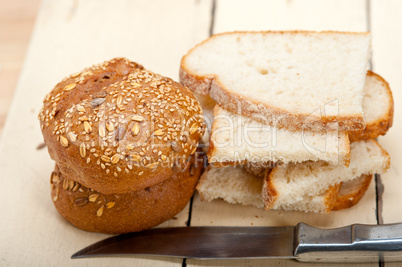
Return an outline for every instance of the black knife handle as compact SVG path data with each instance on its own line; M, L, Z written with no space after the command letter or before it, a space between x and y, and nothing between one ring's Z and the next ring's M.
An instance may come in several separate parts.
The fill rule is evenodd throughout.
M354 261L359 262L366 262L374 261L376 257L381 261L402 261L402 223L382 225L368 225L356 224L334 229L323 229L310 226L304 223L299 223L295 229L295 235L294 254L298 261L303 261L348 262Z

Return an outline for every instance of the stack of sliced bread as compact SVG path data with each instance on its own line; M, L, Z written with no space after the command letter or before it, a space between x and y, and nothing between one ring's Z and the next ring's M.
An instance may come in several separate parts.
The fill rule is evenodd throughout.
M182 59L180 71L180 81L195 93L203 107L208 128L203 138L207 151L209 165L200 179L197 189L203 200L222 199L232 204L252 205L269 209L296 210L308 212L326 212L352 207L363 197L375 173L385 173L390 166L389 154L373 139L385 134L392 125L393 115L393 98L388 84L383 78L367 69L370 46L370 35L366 33L324 32L233 32L215 35L190 50Z

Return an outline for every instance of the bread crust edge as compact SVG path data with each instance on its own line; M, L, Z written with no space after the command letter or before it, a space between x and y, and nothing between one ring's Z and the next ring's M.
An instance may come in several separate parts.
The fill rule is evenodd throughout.
M315 131L326 130L340 130L355 131L365 129L365 123L363 117L363 113L347 116L336 116L318 117L311 114L295 114L279 108L270 106L236 94L231 92L221 84L217 76L213 74L203 75L199 75L191 71L186 65L186 59L193 51L211 39L224 34L243 33L248 33L243 30L238 32L231 32L214 35L198 44L187 52L183 57L181 61L179 74L180 82L194 92L204 95L208 95L221 106L233 112L247 116L263 123L295 130L299 130L303 129ZM313 31L280 31L277 33L314 33ZM265 34L275 32L272 31L251 32L254 33L263 33ZM324 31L323 33L343 33L335 31ZM349 34L369 34L367 33L346 33ZM241 113L237 110L240 109Z
M362 175L363 179L364 179L359 188L356 194L348 194L340 196L338 195L336 202L331 211L336 211L349 208L357 204L362 199L366 192L371 182L373 175Z
M387 92L389 103L389 107L388 111L384 115L384 116L380 118L375 121L370 122L366 122L366 128L362 130L348 132L350 141L353 142L353 141L366 140L377 138L381 135L385 135L392 126L393 125L394 107L394 102L392 92L388 83L384 78L377 74L369 70L366 75L374 77L380 81Z

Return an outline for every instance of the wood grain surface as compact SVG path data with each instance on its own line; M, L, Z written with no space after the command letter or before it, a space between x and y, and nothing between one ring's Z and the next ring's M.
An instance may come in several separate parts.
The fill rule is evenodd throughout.
M39 6L39 0L12 0L0 0L0 137L1 137L7 113L11 103L14 91L16 86L30 38L32 30Z
M0 124L0 129L6 113L8 117L0 141L0 201L4 203L0 223L0 266L174 266L298 266L303 264L294 261L272 260L202 261L157 257L108 258L71 260L70 256L78 250L108 235L89 233L76 229L59 216L50 198L49 178L54 165L45 149L36 150L42 139L36 116L41 106L43 97L62 78L87 66L118 56L124 56L142 64L147 68L177 80L180 58L193 46L214 33L236 30L281 30L285 29L372 31L372 68L389 82L395 98L395 114L394 125L386 136L378 139L391 156L392 166L388 173L373 182L365 196L359 204L351 209L325 214L271 211L228 204L222 201L202 202L196 193L192 204L190 225L195 226L216 226L220 225L263 226L294 225L300 221L324 228L336 227L354 223L364 223L369 224L402 222L401 194L399 190L402 186L402 146L398 139L402 129L401 115L402 83L402 51L402 1L358 0L279 0L275 1L255 0L181 0L171 1L155 0L145 1L117 0L78 0L42 1L23 66L20 62L25 54L22 39L6 24L13 21L12 12L1 7L28 2L0 0ZM18 11L16 17L25 15L30 18L17 23L25 24L25 44L29 38L29 31L36 13L33 1L27 11ZM176 217L160 226L185 226L189 217L189 206ZM314 264L314 266L378 266L378 263L366 264ZM11 107L8 112L8 107L15 84L16 76L20 76ZM21 47L12 47L18 38ZM398 266L398 264L385 264L385 266Z

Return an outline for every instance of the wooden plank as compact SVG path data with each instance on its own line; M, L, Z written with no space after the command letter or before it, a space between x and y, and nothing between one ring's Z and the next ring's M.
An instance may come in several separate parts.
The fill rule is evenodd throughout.
M5 0L0 0L0 136L2 135L4 123L11 103L12 98L22 66L29 40L32 31L39 4L39 0L30 0L32 1L18 0L11 1Z
M3 204L2 217L0 221L0 252L2 265L19 266L65 266L72 265L85 266L89 265L108 266L181 266L183 260L163 258L130 259L118 258L78 260L73 261L69 258L73 253L87 245L106 237L106 235L84 232L73 227L61 218L53 206L50 196L49 178L55 164L50 160L46 149L36 150L37 145L42 142L37 115L45 95L62 78L87 66L118 56L124 56L139 62L148 68L177 80L179 61L186 51L200 41L208 36L210 20L211 1L165 1L161 0L143 1L122 0L118 1L78 1L68 0L60 1L44 0L41 6L28 53L0 144L0 199ZM188 207L176 219L167 222L162 226L185 226L188 216Z
M373 37L372 47L373 53L372 58L373 66L373 70L383 76L389 82L393 95L395 107L394 108L394 122L392 127L389 131L386 136L378 138L381 145L387 150L391 157L391 169L385 174L381 176L382 184L384 189L382 197L382 219L383 223L395 223L402 222L401 191L402 185L402 144L399 140L402 132L402 121L400 117L402 110L402 78L401 74L402 64L402 52L400 48L402 47L402 25L401 21L402 15L402 2L397 0L384 1L372 0L370 1L371 29ZM401 263L385 263L385 267L396 267L401 266Z
M367 31L366 1L333 0L327 1L314 0L302 1L266 1L218 0L216 6L214 33L239 30L283 30L287 29L314 30L334 30L357 31ZM265 211L257 208L228 204L221 201L215 201L210 203L202 202L198 195L194 198L191 225L196 226L204 225L209 226L227 225L264 226L294 225L300 222L305 222L315 226L325 228L338 227L354 223L376 224L376 208L375 187L373 182L361 202L353 208L328 214L319 214L278 211ZM188 266L243 266L247 265L258 266L276 265L287 266L298 266L302 264L294 261L274 260L212 261L206 262L195 260L187 260ZM335 264L331 265L323 264L314 264L314 266L357 266L353 265ZM374 263L360 266L378 266Z
M402 130L402 121L400 117L402 110L402 77L401 73L402 65L402 52L400 48L402 47L402 25L401 21L402 15L402 2L397 0L387 1L381 1L373 0L371 3L371 29L373 37L372 47L373 53L372 59L374 71L383 76L389 83L393 94L394 102L394 120L393 125L385 137L379 137L379 142L389 153L391 157L391 168L386 174L381 176L384 187L383 200L383 211L382 215L384 223L391 223L402 222L401 192L402 184L402 143L399 142Z
M214 33L238 30L324 30L363 31L367 31L366 14L366 6L365 1L361 0L345 1L328 0L324 1L310 0L286 0L276 1L256 0L251 2L244 0L217 0Z

